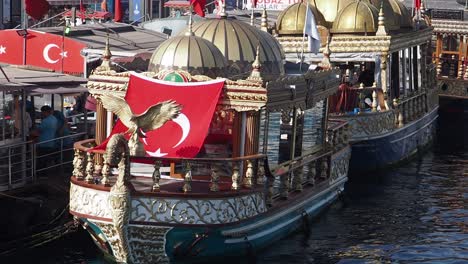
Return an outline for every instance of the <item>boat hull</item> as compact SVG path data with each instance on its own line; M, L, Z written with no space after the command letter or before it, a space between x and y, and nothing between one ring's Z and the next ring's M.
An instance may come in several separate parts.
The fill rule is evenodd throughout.
M343 190L346 182L351 148L348 146L330 156L330 165L329 177L318 181L313 185L305 185L302 192L291 192L287 200L275 200L273 207L267 207L264 188L260 187L246 192L240 192L231 197L199 196L188 197L184 195L174 196L161 196L157 194L142 196L132 196L128 216L129 222L123 226L117 226L113 223L112 210L108 202L111 196L108 191L90 188L91 185L72 180L70 195L70 211L86 230L90 233L96 244L107 256L114 260L127 259L127 263L205 262L208 260L229 257L243 257L263 248L308 224L309 220L333 202ZM126 235L123 243L119 230Z
M394 165L409 158L423 149L433 141L436 129L438 114L438 106L431 111L419 119L411 122L403 127L382 135L370 137L365 140L355 141L351 141L352 149L352 154L350 162L350 171L354 176L358 173L372 171Z

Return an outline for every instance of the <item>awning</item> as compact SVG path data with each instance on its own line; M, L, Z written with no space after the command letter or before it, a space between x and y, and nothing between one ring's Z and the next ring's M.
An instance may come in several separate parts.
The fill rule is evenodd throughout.
M26 87L26 93L29 95L51 94L76 94L89 91L87 89L87 88L81 85L78 85L74 86L67 87L59 86L52 86L46 87L48 86L42 87Z
M49 4L52 5L80 5L80 0L48 0ZM93 4L93 6L96 2L96 0L82 0L83 4ZM98 4L100 4L101 1L100 0Z
M84 15L86 19L105 19L110 18L112 17L111 13L103 11L96 11L92 13L84 12ZM63 17L71 17L72 15L72 11L70 10L63 14ZM76 12L76 17L82 18L82 12L78 10Z

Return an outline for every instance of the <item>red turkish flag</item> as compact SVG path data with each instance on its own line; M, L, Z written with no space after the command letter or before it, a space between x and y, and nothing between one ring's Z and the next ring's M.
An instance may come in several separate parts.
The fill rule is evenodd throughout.
M23 37L18 36L15 30L2 30L0 33L0 62L5 63L18 65L23 64L23 52L22 54L23 46Z
M193 7L193 11L197 14L202 17L205 17L205 12L206 0L190 0L190 3Z
M86 45L69 38L58 35L45 33L40 31L28 30L26 62L27 64L50 69L60 72L72 74L78 74L83 72L84 64L84 59L79 52L86 47Z
M224 85L224 78L206 82L179 83L163 81L150 78L140 74L132 73L129 80L127 92L125 98L134 114L140 114L156 103L168 100L173 100L182 106L181 114L175 119L169 121L160 128L146 133L147 138L141 140L144 144L147 155L157 157L195 157L200 150L207 134L220 93ZM126 132L127 128L122 122L118 121L108 139L95 149L105 149L108 141L113 134ZM131 135L126 135L127 140Z
M25 9L27 14L33 18L37 20L40 20L48 11L50 6L47 0L25 0Z
M84 67L84 59L79 52L87 46L84 44L69 38L53 34L27 29L26 44L24 38L18 35L15 30L0 30L0 62L19 65L23 65L23 51L25 43L26 45L26 64L29 65L50 69L58 72L62 72L72 74L82 74Z

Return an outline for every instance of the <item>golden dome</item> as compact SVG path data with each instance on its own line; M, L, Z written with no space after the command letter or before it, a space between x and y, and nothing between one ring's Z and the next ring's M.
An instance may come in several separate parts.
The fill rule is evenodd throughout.
M226 18L224 19L207 19L196 22L193 26L193 33L197 36L204 38L214 44L226 58L228 62L228 73L231 75L237 75L250 72L252 69L252 64L255 60L257 45L260 45L260 59L262 72L266 76L284 74L284 53L280 45L274 37L269 34L241 21Z
M279 14L276 25L276 29L279 34L284 35L290 34L294 35L298 34L303 35L305 16L306 14L307 2L299 2L289 6ZM314 16L316 21L316 25L321 25L327 27L328 24L325 19L323 15L319 12L315 6L309 5Z
M331 30L332 33L376 33L378 26L378 14L379 12L376 7L366 1L355 1L350 4L341 10L337 16Z
M400 14L400 24L401 28L413 28L413 23L412 16L410 12L403 3L397 0L390 0L390 1L394 7L395 12L399 14Z
M326 21L330 23L330 24L334 22L337 15L342 9L348 5L353 2L355 2L355 0L308 0L309 4L316 7L319 12L323 15Z
M371 3L378 9L376 10L380 10L383 1L383 9L385 21L385 25L388 30L396 30L400 29L401 18L400 11L398 5L392 0L371 0Z
M159 72L163 70L184 70L193 75L205 75L213 78L226 76L227 64L228 66L226 59L217 47L205 39L191 35L185 35L181 36L176 36L164 41L153 53L149 64L148 71Z

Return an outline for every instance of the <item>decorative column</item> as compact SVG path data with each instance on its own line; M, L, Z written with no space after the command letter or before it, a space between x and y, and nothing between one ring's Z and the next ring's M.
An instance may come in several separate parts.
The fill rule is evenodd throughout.
M390 96L389 95L389 91L387 82L388 78L387 75L388 73L387 68L388 52L382 52L381 57L381 67L380 65L381 71L381 80L382 88L384 96L385 103L385 107L387 110L390 109L390 108L391 103L387 100L391 100Z
M96 132L95 136L96 144L99 145L106 139L106 130L107 112L105 108L104 108L101 100L95 100L97 101L96 110ZM94 159L96 166L96 170L100 175L103 162L103 155L101 154L96 153L94 157Z

